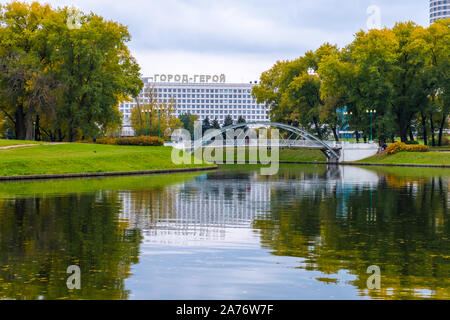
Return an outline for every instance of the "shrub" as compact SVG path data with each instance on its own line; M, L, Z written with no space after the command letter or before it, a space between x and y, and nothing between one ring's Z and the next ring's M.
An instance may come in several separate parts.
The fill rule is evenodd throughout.
M411 146L407 146L406 151L411 152L427 152L429 151L429 147L424 145L409 145Z
M392 155L399 152L403 151L407 151L406 150L407 147L405 143L401 142L397 142L395 143L389 144L385 151L386 155Z
M97 139L97 143L100 144L116 145L129 146L161 146L164 144L164 140L160 138L156 137L138 136L140 137L118 138L109 138Z
M405 143L401 142L395 142L397 143L390 144L386 149L386 155L392 155L396 153L404 151L411 152L425 152L429 151L429 147L424 145L416 145L418 144L410 145L406 145Z
M406 145L417 145L420 143L417 141L413 141L409 140L411 141L406 141Z
M116 139L114 138L99 138L101 139L97 139L96 142L97 144L114 145L116 144Z

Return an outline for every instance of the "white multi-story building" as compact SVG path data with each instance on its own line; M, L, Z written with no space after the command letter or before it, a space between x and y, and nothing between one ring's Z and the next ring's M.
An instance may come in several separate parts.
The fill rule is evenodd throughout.
M171 103L173 100L176 104L175 117L187 113L198 115L198 119L201 121L207 117L212 121L216 118L221 125L229 114L235 122L236 122L241 115L247 122L258 121L269 121L268 111L264 104L258 104L251 94L252 88L256 83L245 83L203 82L153 82L154 77L143 78L145 89L150 87L158 103ZM119 108L123 115L123 126L122 135L127 136L133 136L134 132L131 126L130 119L132 109L136 106L136 100L120 104ZM144 105L147 101L143 91L139 96Z
M441 19L450 18L450 0L439 0L441 1L434 0L430 0L430 24L439 19Z

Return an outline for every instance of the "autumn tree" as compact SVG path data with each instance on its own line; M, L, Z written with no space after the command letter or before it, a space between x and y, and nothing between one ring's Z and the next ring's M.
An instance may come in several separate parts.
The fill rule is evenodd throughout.
M112 21L107 21L98 15L75 12L79 23L74 27L69 23L74 13L71 8L53 9L47 5L42 5L37 2L29 3L13 2L0 7L0 110L9 120L14 127L17 139L30 139L36 134L33 129L50 140L62 140L73 141L78 138L87 137L95 137L104 133L109 126L117 126L122 120L118 109L119 99L124 96L136 96L142 87L139 71L139 67L125 44L130 41L130 36L126 27Z
M321 95L321 81L320 76L317 71L322 60L332 54L337 53L337 47L329 44L325 44L318 49L319 50L307 52L304 56L292 61L277 62L270 70L262 74L260 84L254 87L252 92L259 103L264 103L271 108L271 117L272 121L282 122L292 125L296 125L300 124L304 127L313 130L320 139L326 139L328 129L332 130L336 139L338 140L337 129L339 123L339 119L336 112L338 107L342 107L342 100L338 97Z
M164 102L158 102L157 95L155 88L150 86L146 86L139 96L135 98L136 106L132 109L131 116L131 123L136 135L160 136L165 139L169 139L173 130L183 127L183 125L179 118L174 115L176 111L176 103L172 98L168 103Z

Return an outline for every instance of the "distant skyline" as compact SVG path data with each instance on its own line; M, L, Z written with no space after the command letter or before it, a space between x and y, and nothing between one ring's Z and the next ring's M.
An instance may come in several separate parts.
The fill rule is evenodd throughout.
M265 0L131 0L124 1L112 0L50 0L38 2L51 4L53 7L74 6L85 12L94 12L106 18L128 26L132 37L129 47L141 66L142 76L151 76L155 74L226 74L228 82L246 82L258 80L262 72L270 68L277 60L294 59L309 50L314 50L324 42L330 42L341 47L351 42L355 33L362 29L367 30L367 8L374 5L380 8L382 26L392 27L398 21L413 21L422 26L427 26L429 19L429 0L380 0L376 1L356 0L285 0L281 1ZM12 2L1 0L2 4Z

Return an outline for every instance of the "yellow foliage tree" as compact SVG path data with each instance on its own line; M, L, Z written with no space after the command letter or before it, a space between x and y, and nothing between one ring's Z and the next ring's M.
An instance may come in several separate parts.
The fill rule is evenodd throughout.
M135 132L135 135L158 136L166 140L170 139L170 136L173 130L184 127L182 123L174 114L176 110L176 104L174 100L172 100L168 103L163 102L159 103L157 99L155 88L151 87L146 87L140 97L136 98L136 105L132 110L130 120L131 120L131 124Z

